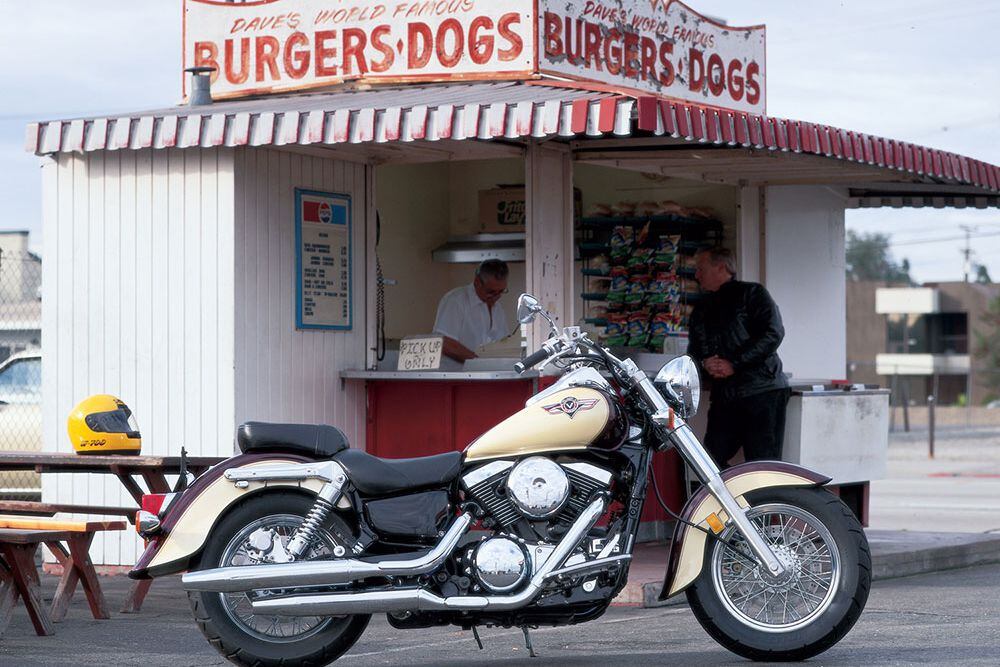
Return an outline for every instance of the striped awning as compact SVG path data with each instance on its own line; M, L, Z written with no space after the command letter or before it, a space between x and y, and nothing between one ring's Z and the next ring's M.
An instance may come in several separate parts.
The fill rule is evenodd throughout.
M203 107L191 107L90 118L33 123L27 128L26 149L40 155L64 152L230 146L345 144L502 138L600 136L608 132L626 137L630 133L635 99L611 94L508 82L401 87L218 103Z
M26 149L39 155L74 152L229 146L375 144L393 142L543 138L549 137L578 138L661 136L690 142L819 156L896 172L949 185L973 186L985 193L1000 193L1000 167L953 153L820 124L725 110L645 96L636 96L579 89L536 82L483 82L477 83L392 87L217 103L203 107L180 107L154 111L32 123L27 128Z
M763 116L749 113L722 110L647 97L637 99L637 129L659 135L667 135L693 141L824 156L870 166L905 172L964 185L969 185L993 192L1000 192L1000 167L953 153L821 124Z

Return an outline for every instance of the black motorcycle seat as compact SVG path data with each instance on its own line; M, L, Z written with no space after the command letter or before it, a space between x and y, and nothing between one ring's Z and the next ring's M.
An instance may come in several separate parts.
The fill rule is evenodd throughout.
M440 487L450 484L458 475L461 469L462 453L456 451L432 456L404 459L385 459L376 457L356 449L346 449L333 458L345 468L351 481L361 494L375 496L388 495L428 487Z
M328 459L338 452L347 449L349 444L345 434L338 428L328 425L268 423L264 422L247 422L237 427L237 444L243 453L260 452L285 452L299 454L316 459Z

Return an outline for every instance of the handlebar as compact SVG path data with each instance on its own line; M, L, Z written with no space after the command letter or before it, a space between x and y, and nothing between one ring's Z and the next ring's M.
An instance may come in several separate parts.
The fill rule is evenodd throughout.
M544 348L540 349L514 365L514 368L517 373L521 373L533 367L547 358L552 353Z

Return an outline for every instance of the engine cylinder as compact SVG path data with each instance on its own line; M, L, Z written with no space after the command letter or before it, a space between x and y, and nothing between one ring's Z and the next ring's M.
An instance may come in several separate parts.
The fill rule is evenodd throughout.
M507 483L510 499L521 513L532 519L543 519L553 516L562 508L569 496L570 486L567 475L561 466L550 459L538 456L525 459L515 465L508 476Z

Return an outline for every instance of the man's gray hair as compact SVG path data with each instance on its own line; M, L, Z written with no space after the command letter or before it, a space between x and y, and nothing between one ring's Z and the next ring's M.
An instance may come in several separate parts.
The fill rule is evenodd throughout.
M489 277L495 280L506 280L509 274L509 267L505 261L497 259L487 259L480 263L476 270L475 275L480 278Z
M722 263L725 268L734 278L737 272L735 255L731 249L721 246L713 246L713 247L702 249L698 251L697 255L707 255L711 263L716 266Z

